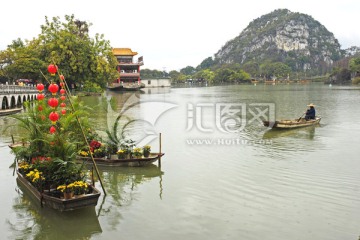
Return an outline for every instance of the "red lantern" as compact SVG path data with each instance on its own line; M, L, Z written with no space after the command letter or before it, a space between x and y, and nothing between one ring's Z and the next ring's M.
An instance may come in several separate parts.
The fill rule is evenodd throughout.
M59 86L56 84L53 83L49 85L48 90L53 94L51 95L56 95L57 91L59 90Z
M62 109L61 111L62 115L65 115L66 113L66 109Z
M59 118L59 114L56 112L51 112L49 115L49 119L51 120L54 125Z
M67 98L63 95L59 97L61 98L60 99L63 101Z
M56 132L56 128L53 126L51 126L49 131L50 131L51 134L54 134Z
M53 77L57 71L57 66L52 64L51 63L48 67L48 71Z
M66 108L66 105L63 101L60 105L60 107L64 108L65 106Z
M60 75L60 80L63 81L64 81L65 78L64 75Z
M59 103L57 98L50 98L48 101L48 105L53 108L56 108L58 106L58 102Z
M39 94L38 93L37 98L39 101L43 100L45 96L43 95L45 94Z
M38 83L36 87L39 92L42 92L44 89L44 85L40 83L39 85Z
M64 84L65 83L61 82L60 83L61 88L64 88Z
M66 93L65 89L60 89L60 94L64 95Z

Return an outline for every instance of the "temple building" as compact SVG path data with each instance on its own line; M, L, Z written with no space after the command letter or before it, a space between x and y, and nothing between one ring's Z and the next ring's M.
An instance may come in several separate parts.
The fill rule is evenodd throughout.
M114 48L113 51L114 56L116 57L118 62L117 69L119 73L119 78L117 79L111 84L108 87L109 90L136 90L140 89L141 85L140 72L140 66L143 65L143 57L139 57L135 63L133 59L138 53L133 51L129 48Z

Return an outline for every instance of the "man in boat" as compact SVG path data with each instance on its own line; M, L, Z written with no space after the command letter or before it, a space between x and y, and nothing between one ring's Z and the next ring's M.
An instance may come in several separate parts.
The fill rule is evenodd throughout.
M314 107L316 106L312 103L308 105L307 106L309 107L306 112L305 119L308 120L315 119L316 112Z

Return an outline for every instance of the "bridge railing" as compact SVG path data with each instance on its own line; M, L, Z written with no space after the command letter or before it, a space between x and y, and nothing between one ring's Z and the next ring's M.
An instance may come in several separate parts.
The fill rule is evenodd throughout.
M19 93L36 93L37 91L38 90L34 87L36 86L28 86L10 85L0 85L0 94L4 94Z

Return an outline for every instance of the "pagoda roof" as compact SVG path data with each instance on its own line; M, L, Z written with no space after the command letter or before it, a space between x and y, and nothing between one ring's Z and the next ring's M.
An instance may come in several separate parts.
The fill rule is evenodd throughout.
M134 56L138 54L137 52L133 52L130 48L113 48L113 50L112 51L115 56Z

